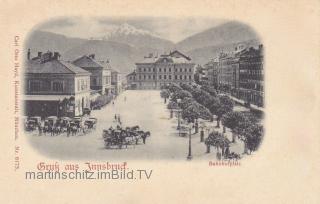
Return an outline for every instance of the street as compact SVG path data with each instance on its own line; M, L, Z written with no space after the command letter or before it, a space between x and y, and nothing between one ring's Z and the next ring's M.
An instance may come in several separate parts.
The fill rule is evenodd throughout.
M91 116L95 117L99 120L96 129L86 134L67 137L66 133L56 136L52 136L46 135L38 136L37 130L31 133L25 133L30 139L31 145L41 153L50 157L61 159L70 159L119 160L138 160L143 159L147 160L160 159L172 159L185 160L188 153L188 137L180 137L176 128L178 123L176 117L170 118L170 113L163 101L158 90L127 90L117 97L113 104L111 103L100 110L93 110ZM120 115L123 127L139 125L141 130L151 132L151 136L147 138L146 144L130 145L126 148L120 149L106 149L102 137L102 131L112 126L115 128L114 115ZM202 159L215 159L215 150L212 146L210 154L206 154L206 148L204 143L200 143L200 135L199 134L192 134L192 150L193 160ZM242 146L239 141L237 146L231 146L231 150L242 154ZM228 139L231 137L231 133L227 132ZM205 131L205 139L207 136L207 131ZM215 121L211 125L215 125Z

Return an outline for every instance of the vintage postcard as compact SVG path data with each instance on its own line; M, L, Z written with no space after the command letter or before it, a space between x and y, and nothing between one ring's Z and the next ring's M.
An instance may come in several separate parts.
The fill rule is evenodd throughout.
M4 165L1 188L5 195L1 199L3 203L168 203L302 203L313 204L320 203L319 164L319 102L320 28L320 3L316 1L245 1L241 2L229 1L147 1L67 1L2 2L4 6L1 20L2 41L4 51L1 74L4 111L1 146L5 155L1 160Z

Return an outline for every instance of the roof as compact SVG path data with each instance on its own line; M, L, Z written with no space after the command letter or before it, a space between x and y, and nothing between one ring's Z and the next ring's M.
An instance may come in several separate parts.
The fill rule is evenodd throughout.
M101 61L103 60L97 62L102 65L104 68L111 69L111 72L113 68L111 66L108 60L106 61Z
M98 62L94 59L93 59L90 57L86 55L83 56L73 61L74 62L71 62L77 66L84 68L84 67L87 68L102 68L105 66L100 63L102 62Z
M141 61L135 64L150 63L150 64L155 63L160 63L164 62L180 64L181 63L190 63L191 60L192 59L187 56L176 50L177 51L170 52L170 54L163 54L159 56L161 57L155 56L155 57L151 54L150 53L149 57L146 57Z
M89 74L91 73L87 71L70 63L64 61L56 60L58 59L54 59L43 63L40 62L40 60L28 60L26 64L26 73L43 73L62 74Z
M136 72L134 71L130 73L126 76L136 75Z

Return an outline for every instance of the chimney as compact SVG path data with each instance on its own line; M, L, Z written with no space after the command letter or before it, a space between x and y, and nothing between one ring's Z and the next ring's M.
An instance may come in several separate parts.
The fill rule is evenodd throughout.
M30 56L31 54L30 49L29 47L27 55L27 59L30 60Z
M59 60L57 59L59 59L61 55L60 56L59 52L54 52L53 59Z
M90 54L89 57L93 59L95 59L95 54Z
M38 52L38 57L41 58L42 54L42 52Z

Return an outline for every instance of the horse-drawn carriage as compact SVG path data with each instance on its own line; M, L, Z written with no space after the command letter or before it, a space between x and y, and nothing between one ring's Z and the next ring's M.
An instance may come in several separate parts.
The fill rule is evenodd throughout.
M52 136L56 134L60 134L61 133L61 129L60 120L57 116L50 116L46 118L44 122L43 131L45 134L49 132Z
M90 130L91 129L95 129L96 128L97 120L96 118L91 117L87 119L86 119L84 123L85 126Z
M27 119L25 126L26 124L26 130L29 131L33 131L37 129L37 128L41 123L41 117L39 116L32 116L34 117L29 117L31 118Z
M124 145L127 148L128 145L136 145L140 143L141 139L145 145L146 138L151 135L150 134L149 130L145 132L141 130L139 130L139 126L129 127L123 129L119 126L115 129L111 128L103 130L103 135L105 146L107 149L117 147L121 149Z

